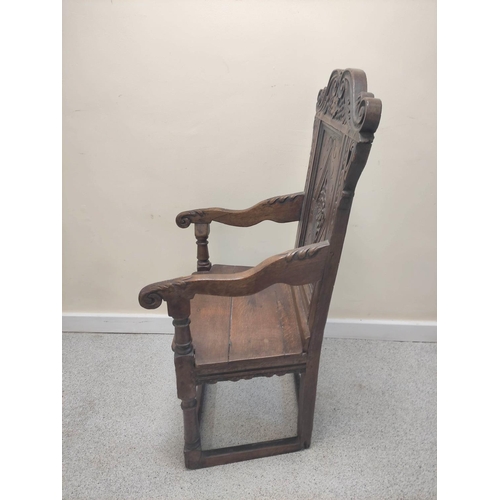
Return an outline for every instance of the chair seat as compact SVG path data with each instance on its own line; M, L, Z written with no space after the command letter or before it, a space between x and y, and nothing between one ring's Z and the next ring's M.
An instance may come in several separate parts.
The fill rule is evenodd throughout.
M191 331L195 353L195 368L197 375L233 372L240 370L271 367L279 365L284 366L305 363L303 339L310 337L305 331L306 324L296 305L293 287L285 284L276 284L253 295L240 297L223 297L203 295L196 295L191 302ZM214 274L240 272L250 268L241 266L214 265L209 273Z

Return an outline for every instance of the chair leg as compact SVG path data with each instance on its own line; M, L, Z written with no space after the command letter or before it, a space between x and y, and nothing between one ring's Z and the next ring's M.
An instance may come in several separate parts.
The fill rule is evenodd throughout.
M175 355L174 360L176 369L178 396L181 401L181 407L183 411L184 429L184 438L185 444L184 449L185 463L187 468L196 468L196 464L199 460L201 456L201 444L199 424L199 414L200 406L197 400L197 392L193 374L193 354L192 352L187 355Z
M185 466L188 468L197 468L197 465L201 457L201 443L199 427L198 412L198 407L196 398L188 400L183 400L181 403L181 407L183 411L184 427L184 434L185 444L184 448Z
M311 441L312 432L313 428L314 414L318 375L319 363L315 363L314 365L308 366L305 372L300 375L300 382L298 404L298 436L303 448L309 448Z
M184 452L186 469L196 469L221 465L252 459L267 457L290 452L298 451L304 448L299 436L269 441L203 451L201 447L200 430L200 416L202 409L202 403L205 384L195 387L195 398L183 400L181 404L184 416L185 445ZM191 393L192 388L188 389L184 385L185 394Z
M183 411L185 447L184 445L185 466L189 469L196 469L285 453L296 451L310 446L313 422L318 370L318 366L310 366L303 374L294 374L296 382L299 387L298 396L299 407L298 418L298 432L296 437L212 450L201 451L200 422L204 384L196 386L193 375L193 359L191 351L188 355L175 355L178 395L181 400L181 407Z
M200 424L201 420L201 415L203 407L203 401L205 392L205 388L206 384L202 383L203 384L198 385L196 389L197 411L197 415L198 421Z

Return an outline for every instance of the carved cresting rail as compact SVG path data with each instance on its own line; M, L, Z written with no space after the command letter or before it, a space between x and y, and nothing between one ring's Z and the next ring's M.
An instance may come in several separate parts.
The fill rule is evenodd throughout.
M380 99L375 98L373 94L366 91L366 75L360 70L350 69L348 70L335 70L331 75L327 86L319 91L316 106L317 116L323 120L327 119L331 123L335 121L335 128L342 131L347 135L352 136L355 131L361 135L356 139L365 138L371 141L380 121L382 105ZM346 127L343 130L339 125Z

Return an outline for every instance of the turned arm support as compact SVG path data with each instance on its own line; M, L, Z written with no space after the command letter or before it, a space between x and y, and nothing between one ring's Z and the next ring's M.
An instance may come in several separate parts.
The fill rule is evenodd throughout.
M181 212L176 218L177 225L182 228L187 228L191 224L209 224L213 221L232 226L245 227L252 226L266 220L282 223L297 221L300 219L301 211L305 193L301 192L267 199L245 210L232 210L221 208L207 208Z
M211 267L208 248L208 238L210 231L210 223L214 221L231 226L248 227L266 220L282 223L297 221L300 219L301 211L305 193L295 193L267 199L245 210L231 210L220 208L207 208L181 212L176 218L177 225L182 228L187 228L191 224L195 224L195 235L198 247L197 252L197 271L209 271Z

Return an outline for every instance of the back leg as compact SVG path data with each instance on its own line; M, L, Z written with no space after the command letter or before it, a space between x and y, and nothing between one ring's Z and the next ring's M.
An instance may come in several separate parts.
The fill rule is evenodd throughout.
M309 365L304 373L300 374L300 383L298 401L298 436L303 448L309 448L311 441L313 426L315 405L317 386L319 362L313 365Z

